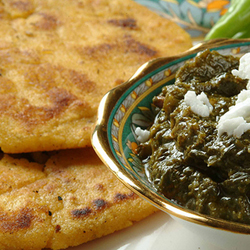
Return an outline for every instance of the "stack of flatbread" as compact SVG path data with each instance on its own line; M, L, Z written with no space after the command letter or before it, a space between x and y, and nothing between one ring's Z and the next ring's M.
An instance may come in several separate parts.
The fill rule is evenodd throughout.
M174 55L191 47L191 39L180 27L130 0L1 0L0 5L0 146L2 150L0 164L0 250L23 249L41 249L45 248L60 249L78 245L129 226L154 212L155 208L140 198L120 183L98 158L91 147L90 138L95 123L98 105L102 97L108 90L129 79L143 63L153 58Z

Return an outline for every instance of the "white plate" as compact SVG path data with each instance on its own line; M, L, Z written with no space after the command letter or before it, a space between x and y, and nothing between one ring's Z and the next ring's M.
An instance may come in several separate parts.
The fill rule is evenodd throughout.
M134 224L133 226L93 241L81 245L77 247L73 247L66 249L69 250L132 250L225 250L214 245L210 242L206 242L204 239L200 238L173 219L167 214L163 212L158 212L141 221ZM233 250L237 249L229 249Z

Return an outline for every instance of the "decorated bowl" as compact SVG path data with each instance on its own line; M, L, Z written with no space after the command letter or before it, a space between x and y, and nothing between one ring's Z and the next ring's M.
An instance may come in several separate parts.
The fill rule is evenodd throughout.
M213 1L205 0L134 0L137 2L147 7L165 17L174 21L184 28L193 37L204 36L209 30L219 19L228 9L230 4L230 0L211 0Z
M206 49L215 50L224 55L233 55L240 56L250 51L250 39L240 40L230 40L220 39L199 44L186 52L173 57L159 58L148 62L141 66L133 76L126 82L110 91L105 95L100 103L97 122L92 137L92 143L95 150L101 159L110 170L129 188L143 198L161 210L169 214L175 219L202 237L228 249L247 249L250 243L250 225L243 224L220 219L216 219L187 209L173 202L156 191L146 176L144 168L137 154L137 149L139 142L135 130L138 126L143 129L151 123L154 118L154 110L152 107L152 98L161 92L163 86L174 84L176 71L188 60L196 56L198 52L202 51Z

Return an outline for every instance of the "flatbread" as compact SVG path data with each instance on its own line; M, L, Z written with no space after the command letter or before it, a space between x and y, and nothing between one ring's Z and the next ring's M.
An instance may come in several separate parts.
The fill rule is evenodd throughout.
M130 0L41 0L1 0L0 5L0 145L2 151L0 161L0 250L37 249L47 248L60 249L78 245L129 226L153 213L157 209L126 188L101 162L90 146L90 137L96 118L97 108L102 97L107 91L128 79L144 62L157 57L174 55L187 49L192 46L190 36L178 26ZM11 155L6 153L16 153Z
M35 249L49 248L56 249L61 249L80 244L103 236L126 227L131 226L134 222L142 219L156 211L156 208L140 198L124 186L102 163L91 148L68 150L54 153L44 164L35 163L21 158L14 158L8 155L4 155L0 162L0 250Z
M96 118L97 108L100 100L107 91L131 77L139 66L153 58L177 54L191 47L191 40L188 34L173 22L163 18L131 0L66 0L62 1L54 0L1 0L0 5L0 130L0 148L7 153L13 153L43 151L90 146L90 137Z

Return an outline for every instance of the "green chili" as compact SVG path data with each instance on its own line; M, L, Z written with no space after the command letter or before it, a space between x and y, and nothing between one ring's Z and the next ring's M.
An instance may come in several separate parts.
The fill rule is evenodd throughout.
M246 38L250 37L250 0L233 0L228 10L217 22L211 29L206 36L205 39L206 40L218 38Z

